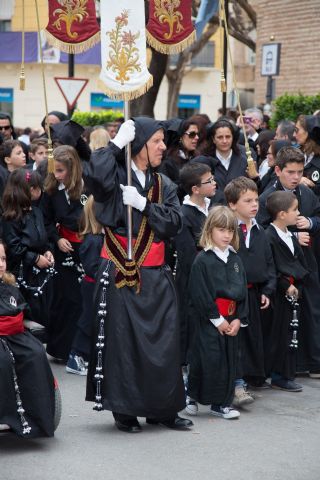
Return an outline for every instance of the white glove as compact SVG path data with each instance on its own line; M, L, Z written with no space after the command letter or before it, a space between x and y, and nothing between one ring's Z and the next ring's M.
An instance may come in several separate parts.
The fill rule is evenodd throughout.
M120 128L118 132L112 141L118 148L122 149L132 141L134 140L135 136L135 126L134 121L130 119L123 123Z
M145 208L147 200L146 198L139 194L136 188L137 187L129 186L125 186L121 184L120 183L120 187L123 193L123 201L124 205L130 205L135 208L141 211L142 212Z

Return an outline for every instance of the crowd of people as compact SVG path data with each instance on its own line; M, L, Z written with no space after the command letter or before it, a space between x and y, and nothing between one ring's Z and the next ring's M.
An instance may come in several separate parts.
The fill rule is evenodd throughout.
M19 435L54 435L54 381L45 351L57 362L65 364L67 374L87 375L86 401L94 402L94 410L112 410L117 428L128 433L140 432L142 428L137 417L145 417L148 424L188 430L193 424L191 418L199 413L198 404L209 405L209 414L226 419L239 418L241 407L254 403L254 390L271 388L288 392L300 392L304 388L295 378L300 372L320 380L320 200L320 114L298 116L296 123L283 119L274 131L268 127L268 120L259 108L248 108L242 120L232 111L213 122L205 114L160 122L145 116L87 129L54 110L41 122L42 130L15 130L9 115L0 112L0 186L1 208L0 239L0 388L9 394L0 398L0 431L12 430ZM47 156L49 130L53 143L54 170L49 169ZM125 147L131 143L131 182L128 186ZM248 169L246 146L247 141L256 167L255 172ZM39 326L41 341L29 331ZM183 409L189 417L185 419L177 414ZM128 238L128 224L132 229L132 239Z

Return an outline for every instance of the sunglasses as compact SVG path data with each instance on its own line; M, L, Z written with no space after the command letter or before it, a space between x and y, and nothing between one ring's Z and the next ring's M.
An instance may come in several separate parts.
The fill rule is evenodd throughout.
M211 184L215 182L214 178L212 175L207 181L203 182L201 182L201 185Z
M198 132L194 131L190 131L192 132L185 132L184 134L189 136L190 139L195 139L193 138L199 137L199 136Z
M9 125L5 125L7 126L0 126L0 130L7 130L11 129L11 126Z

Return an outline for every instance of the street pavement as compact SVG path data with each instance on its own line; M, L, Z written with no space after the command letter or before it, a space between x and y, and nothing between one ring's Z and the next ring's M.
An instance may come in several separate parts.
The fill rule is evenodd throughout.
M194 428L186 432L172 431L163 427L146 425L142 419L143 432L138 434L126 434L115 429L111 412L96 412L92 410L93 404L84 401L86 378L66 373L64 366L50 363L59 383L63 400L63 412L60 425L53 439L20 439L10 434L0 435L0 480L216 480L320 480L320 380L312 380L307 377L299 378L305 389L300 393L290 393L272 390L257 391L254 404L241 412L240 420L227 420L211 417L208 413L208 407L200 407L200 413L194 419Z

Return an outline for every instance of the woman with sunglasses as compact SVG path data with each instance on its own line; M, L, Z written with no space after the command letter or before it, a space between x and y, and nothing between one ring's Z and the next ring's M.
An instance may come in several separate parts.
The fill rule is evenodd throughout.
M160 171L171 179L174 183L179 184L179 174L181 169L195 156L195 152L199 141L199 126L191 120L179 120L173 122L167 129L168 138L167 143L167 154L160 168ZM185 192L178 192L178 196L181 202L182 202Z
M238 141L238 134L237 127L232 124L228 119L220 119L214 123L208 125L207 130L207 142L201 147L201 154L212 157L215 165L214 170L214 174L218 189L223 191L226 185L232 180L240 176L247 176L247 160L244 150L239 148Z

